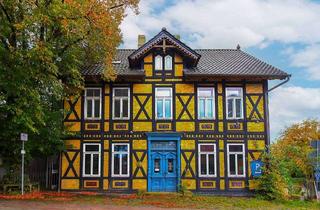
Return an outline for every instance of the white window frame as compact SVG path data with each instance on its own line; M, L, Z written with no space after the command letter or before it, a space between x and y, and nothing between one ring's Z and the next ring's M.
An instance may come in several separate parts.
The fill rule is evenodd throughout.
M97 143L84 143L83 146L83 177L100 177L101 173L101 144ZM86 154L90 154L91 156L91 163L90 174L86 174L85 171L85 156ZM98 174L93 174L93 154L97 154L99 155L98 162L99 160L98 167ZM99 152L93 151L86 151L86 146L89 145L98 145L99 147Z
M198 99L197 97L198 103L198 119L200 120L215 119L215 88L213 87L198 87L197 91ZM202 118L200 116L200 99L204 99L205 101L205 115L207 115L206 102L208 99L212 99L213 102L212 107L213 111L212 109L213 116L212 117L208 117L206 116ZM200 96L199 97L199 92L201 92L201 90L208 90L212 91L213 94L212 97Z
M111 155L112 157L112 161L111 165L112 171L111 170L112 177L129 177L130 175L130 147L128 143L112 143L112 151ZM127 174L123 174L122 171L122 156L120 156L119 174L114 174L114 155L117 154L127 154L128 161ZM127 152L116 152L115 153L114 148L117 145L126 145L128 149Z
M156 120L169 120L173 119L173 102L172 87L163 87L159 88L155 88L155 110ZM158 99L164 100L163 101L163 116L165 117L159 118L158 119L157 107L157 103ZM171 105L170 108L171 116L170 118L166 118L165 115L165 101L166 99L170 99L171 103L169 104ZM162 90L160 89L165 90L170 90L170 94L171 96L167 97L169 96L157 96L157 94L158 90Z
M198 171L199 177L216 177L217 175L217 159L216 144L212 143L201 143L199 144L198 145ZM204 154L206 155L206 160L207 170L205 175L201 174L201 155ZM214 156L214 174L209 174L209 154L213 154ZM201 145L213 145L214 147L214 151L212 152L201 152L200 147L201 149Z
M101 119L102 101L102 89L100 88L91 87L87 87L86 89L85 87L85 100L84 109L85 115L85 119L93 120L97 120ZM92 117L88 117L87 114L87 100L88 98L92 100ZM99 111L99 117L94 117L95 103L95 99L99 99L100 108ZM87 96L87 90L90 90L88 89L93 90L99 90L100 94L99 97L95 96Z
M243 101L243 88L241 87L227 87L226 90L226 118L229 119L242 119L244 118L243 114L244 110ZM236 117L236 99L240 99L241 101L241 109L240 111L241 115L240 117ZM228 99L233 99L232 102L232 113L233 113L232 117L229 117L228 114ZM241 94L240 96L228 96L228 94L227 94L230 89L230 91L235 90L240 90Z
M164 58L164 69L165 71L169 71L173 70L173 57L170 55L166 55ZM170 68L167 68L166 64L167 60L167 58L168 58L172 59L170 60L171 64L170 62Z
M159 70L163 70L163 56L159 55L156 55L154 58L154 70L159 71ZM157 62L160 61L159 67L161 68L156 68L158 67ZM160 58L159 60L157 59Z
M113 87L112 104L112 118L116 120L129 120L130 118L130 88L128 87ZM115 99L120 99L120 117L115 117ZM127 99L128 101L128 117L123 117L123 99ZM118 89L126 89L128 92L128 97L122 96L115 96L115 90L117 90Z
M245 144L241 143L229 143L231 144L227 144L227 164L228 170L227 168L228 173L228 177L246 177L246 167L245 162L246 164L245 148ZM236 174L235 175L231 175L230 172L230 154L234 154L236 155L235 162L235 170ZM238 174L238 156L239 154L243 155L243 174L241 175ZM242 147L242 152L230 152L228 147L234 145L241 145Z

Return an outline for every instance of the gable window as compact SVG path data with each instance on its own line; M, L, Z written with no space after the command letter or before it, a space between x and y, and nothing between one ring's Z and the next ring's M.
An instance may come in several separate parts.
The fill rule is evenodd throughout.
M85 91L85 118L88 119L100 119L101 115L101 89L99 88L86 88Z
M214 119L215 114L214 107L214 88L198 88L198 118L201 119Z
M113 119L129 119L130 103L130 88L114 88L113 91Z
M216 148L215 144L199 144L198 147L198 157L199 173L199 177L215 177L216 175Z
M128 177L129 175L129 162L130 164L129 155L129 144L123 143L114 143L116 144L112 144L112 176L115 177Z
M226 88L226 93L227 115L227 119L242 119L243 117L243 92L242 88L238 88L230 87L231 88Z
M167 70L172 70L173 69L172 66L173 68L172 62L173 64L172 60L172 57L170 55L166 55L165 58L165 65L164 69Z
M100 176L100 158L101 160L100 144L99 144L88 143L83 145L83 169L83 176L90 177L88 176L95 177Z
M156 119L172 119L172 88L156 88L155 97L156 115Z
M155 58L155 68L154 66L155 70L162 70L163 68L163 59L161 55L157 55Z
M245 177L245 157L244 144L227 144L228 165L228 176L231 177Z

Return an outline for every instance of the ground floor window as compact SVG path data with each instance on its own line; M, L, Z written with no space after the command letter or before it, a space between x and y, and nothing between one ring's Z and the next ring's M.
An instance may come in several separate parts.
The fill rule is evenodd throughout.
M112 176L115 177L128 177L129 175L129 161L130 163L129 156L129 144L123 143L114 143L116 144L112 144Z
M245 157L244 144L227 144L228 164L228 176L231 177L245 177Z
M100 176L100 163L101 157L100 144L91 143L87 143L83 145L83 176L87 176L85 177L92 176Z
M199 175L201 177L212 177L216 176L216 148L215 144L199 144L198 147L198 151Z

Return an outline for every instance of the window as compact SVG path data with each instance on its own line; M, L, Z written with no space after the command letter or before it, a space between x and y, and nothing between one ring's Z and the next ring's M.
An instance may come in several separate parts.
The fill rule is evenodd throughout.
M239 119L243 118L243 97L242 88L227 88L226 91L226 95L227 113L227 119Z
M231 177L245 177L245 161L244 144L227 144L228 164L228 176Z
M100 148L100 144L97 144L89 143L83 145L83 169L83 176L87 176L85 177L92 176L96 177L100 176L100 154L101 156Z
M155 92L156 97L155 101L156 105L156 119L172 119L172 89L170 88L156 88L156 94Z
M129 155L129 144L123 143L118 143L116 144L112 144L112 176L115 177L128 177L129 175L129 162L130 164Z
M216 175L216 148L215 144L199 144L198 147L198 157L199 173L199 177L215 177Z
M214 109L214 88L198 88L198 118L201 119L214 119L215 114Z
M168 70L172 70L172 66L173 68L172 63L172 57L170 55L166 55L168 56L165 56L165 68L163 69Z
M114 88L113 91L113 119L129 119L130 103L130 89L128 88Z
M86 88L85 91L85 118L88 119L100 119L101 113L101 89L99 88Z
M163 60L162 56L158 55L155 57L155 70L162 70L163 68Z

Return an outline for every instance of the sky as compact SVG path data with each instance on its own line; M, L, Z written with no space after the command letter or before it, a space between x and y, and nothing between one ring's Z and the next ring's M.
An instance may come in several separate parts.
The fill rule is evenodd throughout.
M291 80L286 84L270 92L269 106L270 114L271 140L275 141L285 127L297 122L307 119L320 119L320 0L315 1L309 0L140 0L138 16L128 9L126 17L121 25L123 36L122 48L137 48L137 34L144 34L149 39L158 33L165 26L170 33L180 35L182 41L192 48L235 48L239 44L242 50L283 70L292 75ZM269 82L270 87L281 81L277 80Z

